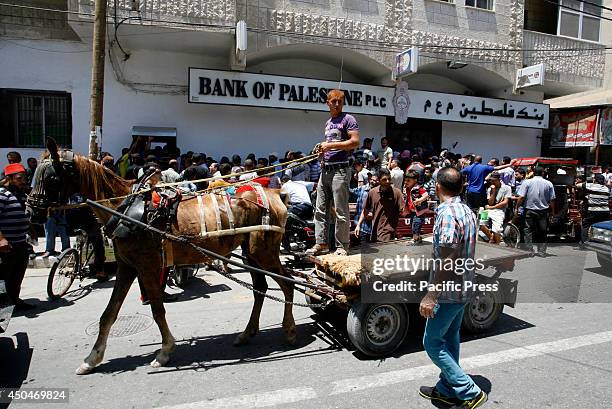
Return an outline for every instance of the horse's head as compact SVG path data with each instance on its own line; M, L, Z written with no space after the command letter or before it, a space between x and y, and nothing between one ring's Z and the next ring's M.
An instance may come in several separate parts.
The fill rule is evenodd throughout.
M68 199L75 193L79 192L80 185L78 173L75 164L73 151L67 150L58 150L57 143L51 138L47 138L47 145L48 155L44 155L35 172L33 179L33 187L27 201L27 206L32 218L32 222L37 223L43 223L46 219L48 208L64 205L68 203Z

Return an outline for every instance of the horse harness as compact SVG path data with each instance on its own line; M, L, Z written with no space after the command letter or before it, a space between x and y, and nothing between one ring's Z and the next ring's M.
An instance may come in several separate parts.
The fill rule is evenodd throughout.
M240 232L241 228L236 228L232 207L236 200L245 200L259 206L263 211L260 226L251 226L257 227L261 230L276 230L270 224L270 201L262 186L256 183L252 183L241 187L237 193L249 190L255 191L257 197L256 201L240 197L229 196L226 192L220 193L196 194L200 227L200 237L214 237ZM153 187L141 193L129 195L116 210L130 218L163 228L168 232L177 218L178 207L182 199L182 193L177 189L161 189ZM105 229L110 237L124 238L141 236L147 233L142 228L113 216L106 225ZM206 226L206 216L211 210L214 214L215 226L212 230ZM225 213L228 220L228 228L224 230L221 213ZM142 191L143 183L142 182L133 186L132 192ZM205 205L204 200L206 196L210 196L210 206ZM221 197L220 202L217 196Z

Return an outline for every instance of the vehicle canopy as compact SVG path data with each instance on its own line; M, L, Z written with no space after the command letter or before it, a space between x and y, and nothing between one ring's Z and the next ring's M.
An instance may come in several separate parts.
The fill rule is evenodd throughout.
M542 166L546 172L546 178L555 185L566 185L564 186L574 185L577 173L577 167L579 163L578 159L566 158L534 157L528 157L526 158L518 158L514 160L514 165L525 169L529 166Z
M518 158L514 159L514 166L532 166L539 165L543 166L548 165L554 165L556 164L561 165L576 166L580 163L577 159L567 158L561 158L539 157L529 157L525 158Z

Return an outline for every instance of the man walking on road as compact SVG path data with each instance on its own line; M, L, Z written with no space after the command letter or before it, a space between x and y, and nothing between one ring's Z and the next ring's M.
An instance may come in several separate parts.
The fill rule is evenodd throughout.
M328 251L325 234L326 216L334 203L336 218L335 229L335 238L337 246L336 254L341 255L348 254L350 234L350 219L348 202L349 198L349 184L351 176L349 169L349 152L359 146L359 128L357 122L353 116L342 112L344 103L344 94L342 90L335 89L330 91L327 96L327 104L330 110L331 118L326 122L325 131L325 142L320 143L320 150L323 156L322 172L317 187L317 197L315 211L315 226L316 244L306 252L312 255L321 254Z
M440 203L436 211L433 240L434 259L443 261L435 264L430 277L430 288L433 284L437 287L427 292L419 307L420 314L427 319L423 341L424 348L433 362L441 371L438 383L432 387L422 386L418 392L424 398L444 403L455 408L478 408L487 401L487 395L464 371L459 365L460 337L459 333L466 304L474 293L465 287L474 279L475 273L473 269L478 227L476 217L469 207L462 203L459 195L462 189L462 178L460 172L453 168L443 168L438 173L436 187ZM459 260L464 267L473 266L463 269L463 274L456 273L453 267L458 265ZM447 286L453 290L447 290L444 286ZM471 259L472 263L465 263Z
M520 208L524 203L525 211L525 222L526 226L525 235L525 243L529 250L533 252L533 245L534 239L537 244L537 256L546 257L546 247L549 210L553 204L556 197L553 184L549 181L543 178L544 170L541 166L536 166L533 173L534 177L526 180L522 183L517 192L518 200L517 199L516 209Z

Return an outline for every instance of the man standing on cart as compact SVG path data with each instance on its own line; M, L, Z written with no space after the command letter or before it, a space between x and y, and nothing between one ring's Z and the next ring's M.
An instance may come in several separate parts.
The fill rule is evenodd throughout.
M424 348L433 362L441 371L438 383L432 387L422 386L418 392L424 398L448 404L455 408L478 408L487 401L487 395L459 365L460 337L459 333L466 303L470 300L473 292L466 285L474 280L474 260L478 228L476 217L469 207L461 202L462 176L457 169L449 167L440 170L437 177L436 188L440 203L436 211L433 239L433 254L436 261L440 260L443 263L435 263L429 283L430 288L434 285L443 289L434 288L430 289L420 303L419 311L422 316L427 319L423 341ZM454 269L447 266L459 266L459 260L464 274L457 274ZM471 258L473 263L467 263Z
M306 252L312 255L322 254L328 251L329 246L326 240L325 227L327 222L326 215L330 213L332 202L335 209L336 218L335 227L335 238L337 246L336 255L347 255L348 251L350 235L349 194L349 184L351 176L349 169L349 152L359 147L359 128L357 122L353 116L342 112L345 99L343 90L335 89L329 91L327 95L327 104L330 110L331 117L325 124L325 141L320 144L320 152L323 158L322 170L317 187L317 197L315 211L315 226L316 244Z

